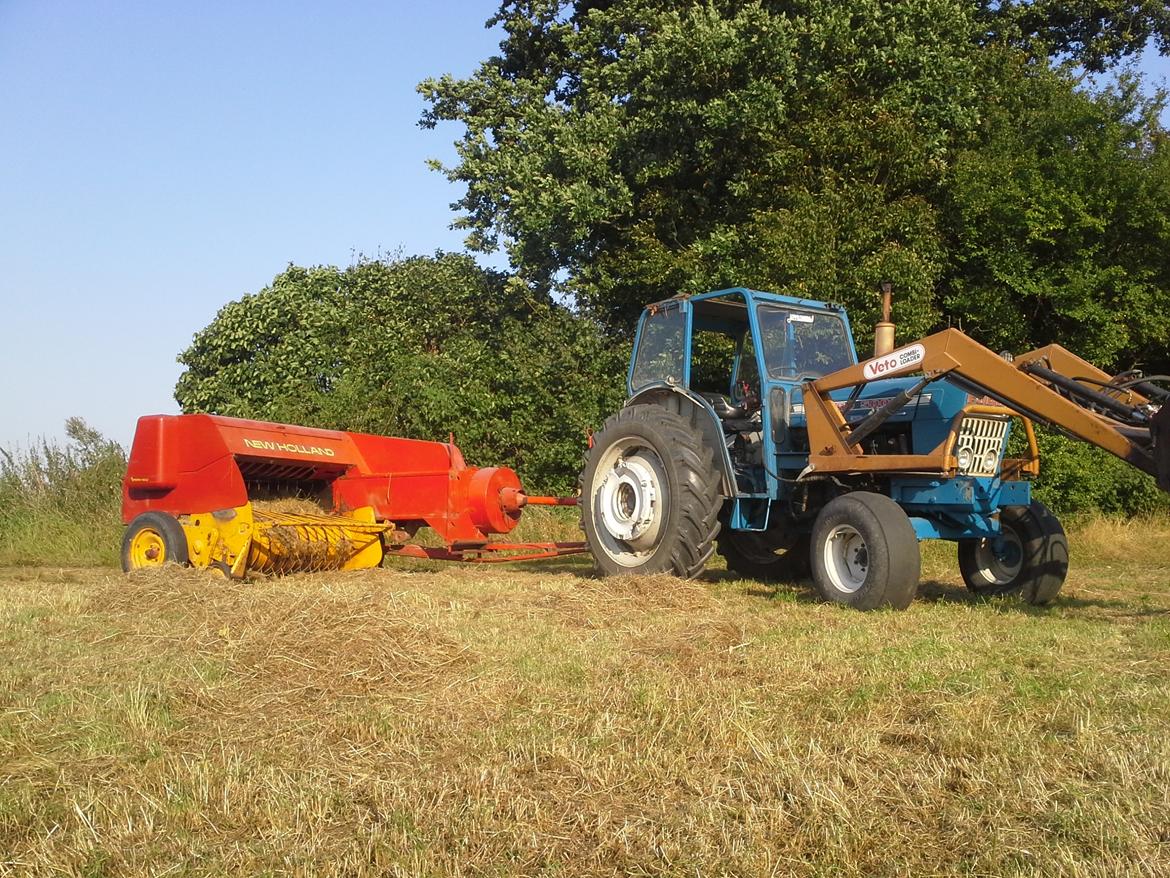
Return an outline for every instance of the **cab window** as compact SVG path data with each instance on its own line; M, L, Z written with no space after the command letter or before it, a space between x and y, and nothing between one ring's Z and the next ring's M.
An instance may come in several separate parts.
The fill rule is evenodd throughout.
M681 384L683 377L686 319L682 308L676 305L650 310L644 317L630 378L631 388L634 392L647 385L657 382L672 382Z

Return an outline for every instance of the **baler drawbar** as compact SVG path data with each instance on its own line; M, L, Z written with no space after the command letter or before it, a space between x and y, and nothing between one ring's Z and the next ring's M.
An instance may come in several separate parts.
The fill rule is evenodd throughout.
M584 543L508 543L490 538L513 531L527 505L575 504L574 498L529 497L515 472L505 467L470 467L454 444L369 435L207 415L151 415L139 419L123 488L123 521L128 525L122 548L123 569L159 566L169 561L218 570L235 579L252 572L276 573L377 567L386 555L479 562L555 557L585 551ZM407 543L421 527L430 527L444 543L441 547ZM301 506L291 510L278 507L289 498L300 498Z

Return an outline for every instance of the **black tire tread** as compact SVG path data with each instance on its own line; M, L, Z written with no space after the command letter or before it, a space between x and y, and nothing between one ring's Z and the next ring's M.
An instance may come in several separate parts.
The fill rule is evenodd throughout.
M1040 606L1050 603L1061 591L1068 571L1068 546L1067 537L1060 522L1043 503L1034 499L1029 506L1008 506L1001 509L1001 524L1015 529L1020 538L1025 556L1024 565L1016 581L1002 584L994 584L981 581L976 574L978 564L976 554L980 540L967 540L959 542L958 555L960 572L968 590L985 597L1016 595L1033 605Z
M715 539L720 529L719 513L722 507L722 482L714 451L704 441L697 407L680 395L674 394L660 403L627 406L608 418L594 437L596 448L603 448L608 441L622 437L610 435L634 421L652 426L669 446L671 458L679 469L678 496L670 498L678 512L675 534L665 537L672 540L668 563L660 570L630 570L630 572L667 572L683 578L692 578L700 573L715 550ZM578 480L581 514L581 527L585 529L584 517L592 510L586 478L592 451Z
M857 491L841 495L825 506L821 514L836 514L836 509L847 509L850 505L862 507L872 520L881 535L882 545L868 546L872 559L876 557L888 565L887 585L881 592L869 591L847 602L858 609L868 610L886 607L903 610L910 606L917 592L921 573L921 558L917 537L905 511L889 496L863 491ZM820 515L814 528L813 552L817 552L822 521ZM830 600L836 599L817 583L822 595ZM818 562L814 558L814 571Z

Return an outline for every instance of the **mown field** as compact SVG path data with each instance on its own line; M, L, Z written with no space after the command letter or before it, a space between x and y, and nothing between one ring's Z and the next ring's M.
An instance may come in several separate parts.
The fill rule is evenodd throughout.
M922 595L909 612L858 613L813 602L800 586L766 587L715 571L692 583L665 577L594 580L588 562L572 560L525 567L457 567L403 562L367 573L298 576L236 585L178 568L124 576L110 568L0 568L0 875L1170 875L1170 525L1097 522L1074 534L1074 566L1065 595L1050 609L968 597L943 546L928 552Z

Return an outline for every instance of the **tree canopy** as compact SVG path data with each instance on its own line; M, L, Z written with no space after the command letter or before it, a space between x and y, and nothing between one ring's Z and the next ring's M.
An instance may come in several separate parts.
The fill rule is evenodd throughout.
M586 431L620 405L627 350L606 341L591 322L580 319L548 299L509 285L502 274L481 269L466 255L443 254L386 261L363 261L347 269L290 267L263 290L226 305L178 359L186 368L175 391L183 412L197 411L444 441L452 430L470 462L515 465L535 490L567 490L573 485Z
M960 323L988 342L1023 345L1057 340L1087 343L1084 353L1110 366L1166 357L1170 278L1170 182L1166 133L1157 122L1160 104L1128 80L1095 94L1079 89L1073 70L1049 60L1055 54L1097 69L1109 66L1154 37L1166 47L1167 13L1158 3L973 3L956 0L748 2L689 2L520 0L503 4L494 20L506 31L499 51L465 80L446 76L423 82L424 127L455 120L465 127L447 177L466 186L458 221L474 250L504 246L519 277L536 289L560 289L612 327L627 328L645 301L738 284L799 292L846 303L863 332L876 314L875 283L894 280L900 331L910 338L945 322Z
M981 0L981 18L988 27L987 38L1007 40L1038 54L1069 58L1092 72L1100 72L1143 49L1152 41L1162 53L1170 51L1170 7L1162 0L1106 0L1087 4L1081 0Z

